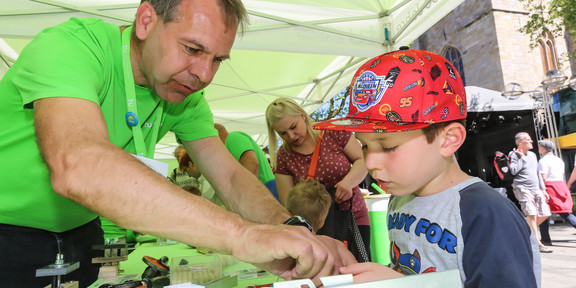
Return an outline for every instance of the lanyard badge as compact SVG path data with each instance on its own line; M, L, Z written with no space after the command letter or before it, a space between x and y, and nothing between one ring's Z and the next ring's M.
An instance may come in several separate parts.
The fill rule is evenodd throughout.
M137 108L137 101L136 97L135 86L130 57L130 40L132 28L131 26L125 29L122 33L122 60L125 90L128 111L125 117L127 124L131 126L133 135L133 138L137 155L149 158L153 158L156 143L163 110L163 103L160 102L157 113L158 113L151 132L151 142L147 150L141 128L142 123L139 123Z

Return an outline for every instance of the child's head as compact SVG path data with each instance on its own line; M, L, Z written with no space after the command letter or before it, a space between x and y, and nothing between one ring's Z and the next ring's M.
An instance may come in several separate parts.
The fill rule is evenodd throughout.
M199 170L196 165L194 165L189 155L186 150L182 150L179 156L178 160L179 166L179 170L186 173L190 176L195 178L199 178L201 176L201 172Z
M183 150L184 152L185 150L185 149L183 145L181 143L180 145L176 147L173 153L173 154L177 161L178 159L179 161L180 156Z
M304 217L313 227L315 232L319 230L323 225L330 208L332 200L324 185L313 179L309 179L300 182L291 189L288 196L286 206L287 210L293 214Z
M371 59L361 66L355 74L350 87L350 106L348 116L344 118L331 120L316 124L313 128L327 130L343 130L355 132L363 147L366 167L372 176L392 194L397 195L416 194L446 170L453 169L452 163L456 163L453 155L462 144L466 137L465 121L467 114L465 89L459 74L451 63L441 56L427 51L403 48L399 50L381 55Z

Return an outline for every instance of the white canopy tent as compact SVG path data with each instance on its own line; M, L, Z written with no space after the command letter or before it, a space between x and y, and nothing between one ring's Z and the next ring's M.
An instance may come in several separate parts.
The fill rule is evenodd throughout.
M501 92L476 86L467 86L465 87L467 98L467 102L468 112L481 112L504 111L531 110L535 108L535 101L526 95L521 96L514 100L507 99L501 95Z
M263 145L266 140L266 127L263 115L266 107L274 99L281 96L294 98L309 112L313 111L324 101L332 97L348 85L353 73L366 59L411 43L420 35L460 4L462 0L243 0L250 17L250 24L243 36L237 39L231 54L231 60L222 65L213 82L206 90L206 96L214 114L215 121L224 125L231 131L239 130L251 134ZM0 0L0 35L18 54L27 42L43 29L65 21L71 17L97 17L118 25L130 24L140 0ZM167 135L157 147L157 157L170 156L174 147L173 135ZM0 45L0 56L9 63L12 57Z

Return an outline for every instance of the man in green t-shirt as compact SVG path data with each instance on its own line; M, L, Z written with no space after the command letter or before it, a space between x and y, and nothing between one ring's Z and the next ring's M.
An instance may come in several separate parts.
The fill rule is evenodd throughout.
M225 143L225 146L235 159L240 162L240 164L257 177L268 189L275 197L279 201L275 178L267 158L266 156L254 139L249 135L240 131L234 131L229 133L223 125L216 123L215 127L222 142Z
M65 262L80 262L80 268L67 279L78 280L83 288L95 281L98 266L91 264L92 245L104 243L97 215L102 216L127 229L155 235L233 255L286 278L313 278L318 284L318 277L336 272L339 267L353 260L334 240L318 238L298 227L255 223L279 224L292 218L259 181L232 157L218 138L203 90L212 80L221 62L228 58L238 28L247 18L245 10L240 0L195 0L175 1L149 0L139 4L133 26L128 27L109 24L97 19L71 19L63 24L43 30L24 50L0 83L0 243L0 282L3 287L44 287L51 282L50 277L35 278L35 270L55 262L57 253L63 253ZM157 141L170 131L174 132L230 211L223 209L203 198L190 194L149 168L130 153L151 158Z

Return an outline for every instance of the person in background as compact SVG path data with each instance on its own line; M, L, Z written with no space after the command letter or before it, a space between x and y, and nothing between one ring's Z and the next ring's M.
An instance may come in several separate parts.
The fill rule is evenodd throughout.
M220 199L215 191L208 182L205 177L203 177L199 169L193 162L186 150L182 150L178 159L178 170L183 174L196 180L192 183L199 183L198 187L193 185L183 187L186 191L192 192L184 187L194 187L198 188L199 194L195 194L205 198L220 206L224 204L221 199Z
M218 138L210 108L204 95L204 88L210 84L221 63L228 59L239 27L241 31L248 17L245 8L240 0L143 0L136 10L135 20L131 26L117 26L98 19L72 18L67 22L44 30L27 45L0 82L0 196L0 282L3 287L43 287L51 283L51 277L35 277L36 269L54 263L58 253L63 254L65 263L81 262L79 268L64 278L79 281L80 287L88 287L97 279L99 264L91 263L92 258L103 254L94 252L92 246L104 243L98 214L125 228L232 255L286 279L309 278L319 284L319 277L336 273L339 267L354 260L341 243L327 237L316 236L305 229L282 224L290 220L293 216L276 201L264 186L232 157ZM231 212L186 191L157 173L163 165L153 160L155 144L170 131L175 134Z
M348 117L317 123L315 129L352 131L361 143L366 168L379 185L392 195L388 208L388 224L392 263L390 267L374 263L358 263L339 269L342 274L353 274L355 283L458 268L463 287L540 287L540 261L537 242L518 208L479 178L467 176L460 168L454 155L466 139L466 98L464 86L457 71L448 60L432 52L401 47L400 50L387 53L368 60L356 71L350 86L350 104Z
M535 153L530 151L533 147L533 142L529 134L525 132L520 132L515 135L515 141L517 148L515 148L509 154L510 162L509 166L511 174L513 175L513 191L515 196L520 204L522 211L526 217L526 221L535 235L539 235L537 227L551 215L549 206L547 203L549 197L541 174L538 170L538 161ZM541 253L551 253L552 250L543 245L538 236L539 249Z
M202 196L202 191L200 191L197 187L193 186L183 186L185 187L181 187L186 191L198 196Z
M219 137L233 157L244 167L257 177L270 191L278 201L279 201L275 178L267 158L266 156L254 139L249 135L240 131L234 131L229 133L223 125L216 123L215 127L218 131Z
M286 209L294 215L298 215L303 217L309 221L313 228L315 233L323 226L331 205L332 199L325 186L316 180L312 179L308 179L299 183L292 188L289 193L286 204Z
M576 216L572 215L573 203L572 198L566 182L565 173L565 165L562 159L553 154L554 144L551 140L538 140L538 149L541 156L539 163L539 171L545 184L547 193L549 197L548 203L551 213L556 213L562 217L569 224L576 228ZM545 245L552 245L552 241L549 232L549 221L544 221L539 225L541 237L541 242Z
M567 182L567 186L568 186L571 192L576 194L576 154L575 156L574 163L575 163L569 178Z
M203 191L205 182L200 179L201 173L192 162L191 171L192 175L185 172L187 171L181 171L180 167L176 167L169 173L168 179L172 182L181 187L191 186L195 186L197 188L201 191ZM184 146L180 144L175 149L173 154L176 160L179 161L181 155L185 150Z
M349 210L352 201L352 211L360 232L366 251L370 251L370 221L366 204L358 185L363 181L367 173L362 156L361 146L351 132L341 131L330 131L324 134L321 138L318 132L312 129L311 119L307 112L291 99L280 97L271 102L267 108L266 114L271 160L276 179L280 201L285 205L290 190L303 179L307 179L312 160L313 154L319 141L320 141L319 153L314 178L324 185L336 187L335 202L343 210ZM277 149L277 134L283 141L281 147ZM342 229L348 229L347 225L342 225Z

